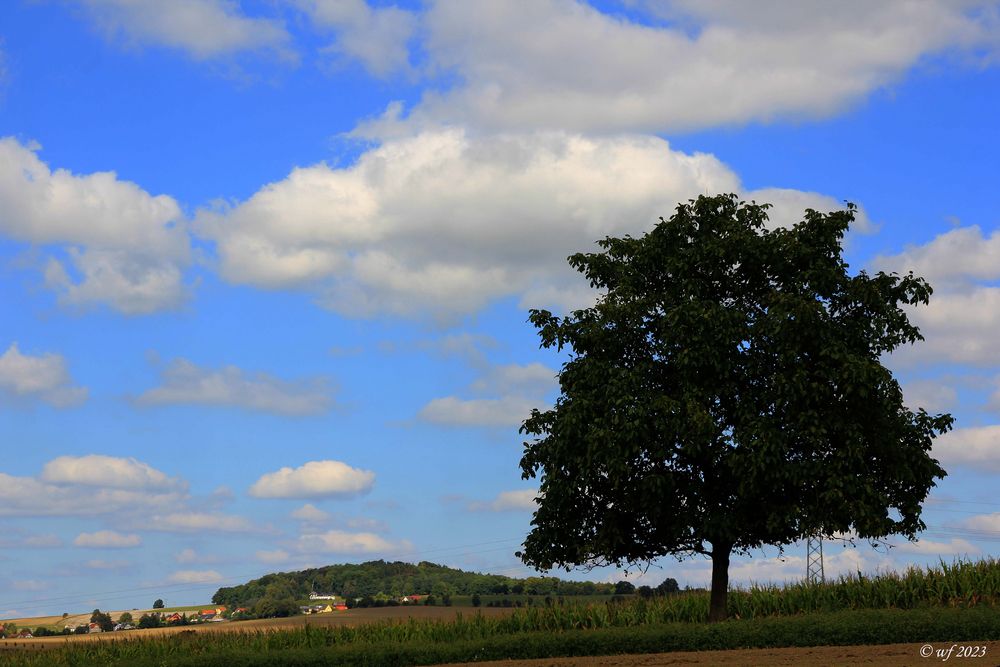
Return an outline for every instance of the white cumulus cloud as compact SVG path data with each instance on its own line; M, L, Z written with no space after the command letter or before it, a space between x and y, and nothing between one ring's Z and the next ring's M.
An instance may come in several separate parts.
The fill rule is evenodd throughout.
M136 534L124 534L111 530L102 530L91 533L80 533L73 541L74 546L88 548L133 548L142 545L142 540L140 536Z
M297 549L304 553L324 553L354 555L371 554L379 553L384 554L400 554L412 550L412 545L406 540L394 542L370 532L349 532L337 530L332 530L326 532L305 534L301 535L297 542Z
M193 549L189 548L185 548L176 555L175 556L175 561L179 563L193 563L198 561L198 553Z
M919 327L926 340L894 353L892 358L907 366L924 363L947 362L984 367L1000 365L1000 350L995 343L995 331L1000 330L1000 287L983 286L975 285L963 290L945 291L935 291L928 306L919 306L912 311L911 321Z
M33 477L13 476L0 472L0 516L92 516L113 514L120 515L153 510L183 502L187 499L186 493L177 489L159 490L110 488L73 484L52 484Z
M536 500L538 489L525 489L500 492L493 500L486 502L471 502L466 506L469 511L479 512L486 511L493 512L516 511L534 511L537 507Z
M178 563L184 564L203 563L210 563L219 561L219 557L211 555L206 555L198 553L195 549L189 547L183 549L174 556L174 560Z
M976 531L982 531L991 535L1000 532L1000 512L994 512L996 513L986 514L975 516L965 520L960 523L960 527Z
M764 584L769 583L797 582L802 580L806 570L806 559L802 556L786 555L782 557L759 557L739 559L730 566L730 580L747 584L756 583ZM833 542L826 542L824 549L824 571L828 580L843 575L855 575L859 572L872 574L890 569L893 564L889 558L863 544L857 547L841 547Z
M180 207L172 197L151 195L134 183L120 180L113 171L76 175L64 169L53 170L37 156L40 146L0 137L0 233L14 240L37 245L56 246L64 250L65 257L51 256L44 270L46 284L57 292L61 303L80 307L104 302L124 314L142 314L176 307L187 298L181 272L190 262L190 245Z
M939 235L923 245L909 245L903 252L889 256L880 256L872 261L872 265L901 273L912 271L917 275L925 278L936 288L946 288L972 280L1000 280L1000 231L995 230L987 236L977 225L956 228Z
M410 125L461 124L491 131L556 128L595 132L624 131L674 131L794 117L816 118L831 115L901 77L927 55L953 50L995 49L997 19L988 2L910 1L795 2L688 1L636 3L666 17L650 25L607 13L579 0L539 0L517 3L506 0L436 0L423 19L430 70L449 74L441 88L427 90L411 115ZM393 130L392 123L368 128L381 137Z
M511 364L491 366L470 386L473 391L506 394L513 393L542 394L558 386L557 373L554 369L537 362L526 364Z
M910 348L903 348L893 354L893 362L905 366L932 363L955 363L979 367L1000 365L1000 348L996 347L994 333L1000 326L1000 288L995 283L1000 280L1000 230L986 234L977 225L950 230L921 245L911 245L898 254L878 256L870 263L872 267L902 274L911 271L927 280L935 290L928 306L921 305L911 310L911 319L920 329L926 340Z
M528 364L491 365L487 363L478 364L482 374L470 385L469 390L476 394L499 395L499 397L463 398L452 396L433 399L420 410L418 418L431 423L456 426L491 426L495 427L520 425L530 414L532 408L543 408L546 404L543 400L544 394L558 386L556 371L542 364L535 362Z
M249 495L259 498L316 498L349 497L363 494L370 491L375 481L375 472L354 468L342 462L330 460L309 462L297 468L284 467L274 472L262 475L250 488Z
M112 37L123 36L127 43L161 45L182 50L199 60L221 56L241 51L265 49L271 50L286 58L292 58L288 45L290 37L281 22L275 19L250 17L241 12L239 3L228 0L172 0L165 2L158 0L79 0L89 11L96 23Z
M932 455L939 460L946 469L951 465L959 465L981 470L1000 471L1000 425L958 428L942 435L934 441Z
M436 424L454 426L489 426L493 427L518 426L529 416L532 409L540 407L539 403L526 398L516 397L463 399L453 396L432 399L417 415L421 420Z
M299 520L313 522L320 522L330 519L330 514L318 508L314 505L310 503L306 504L292 512L291 516Z
M318 377L295 380L285 380L263 372L250 373L232 365L216 369L205 368L185 359L175 359L161 372L161 385L150 389L135 398L138 405L202 405L225 406L292 416L318 415L332 408L331 388L327 378Z
M92 559L85 562L84 566L89 569L111 571L122 571L131 568L132 564L130 561L122 560L117 560L111 561L103 559Z
M954 538L947 542L938 542L922 539L915 542L903 542L894 545L894 551L907 554L953 556L968 556L982 553L980 548L963 539Z
M214 241L219 271L228 282L274 288L311 290L321 304L352 317L385 313L445 316L470 312L499 297L520 296L522 306L577 306L594 297L583 279L565 263L568 254L594 247L594 241L607 235L640 234L650 229L660 216L669 216L677 203L702 194L742 190L737 175L711 155L673 151L665 140L654 136L622 135L592 137L555 132L481 135L454 128L391 140L362 154L355 164L338 169L322 164L295 169L286 179L266 185L248 199L233 206L199 211L195 225L199 235ZM807 192L792 198L787 191L762 191L779 197L775 218L800 220L803 203L822 210L834 200Z
M246 517L211 512L181 511L164 514L155 514L144 518L140 526L146 530L169 532L210 532L247 533L264 532L265 528L256 525Z
M417 26L417 18L414 13L395 6L372 7L364 0L297 0L297 4L308 13L315 25L337 32L335 42L324 50L360 61L368 71L377 76L383 77L398 71L411 72L408 43Z
M958 395L956 389L948 384L938 380L915 380L903 384L905 403L912 410L923 408L931 413L946 412L958 403Z
M60 456L46 463L41 472L40 479L45 482L59 484L73 484L125 489L142 489L183 490L187 488L186 483L177 478L172 478L147 464L130 457L126 458L92 454L84 456Z
M16 400L36 398L56 407L70 407L84 402L89 394L86 387L74 386L68 372L65 359L60 355L49 353L37 356L22 354L15 341L0 357L0 398L5 397Z

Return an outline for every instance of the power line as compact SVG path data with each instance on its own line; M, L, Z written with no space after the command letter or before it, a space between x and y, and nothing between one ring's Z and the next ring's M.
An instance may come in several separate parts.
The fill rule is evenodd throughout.
M169 593L176 593L220 587L225 584L245 581L258 573L259 568L223 577L215 581L199 583L186 582L154 584L98 593L77 594L2 603L5 607L16 608L20 611L29 611L50 607L55 603L69 604L86 601L106 601L130 597L138 592L154 590ZM1000 531L996 530L968 528L944 525L928 525L921 537L960 538L982 541L1000 541ZM446 554L485 546L520 543L523 538L511 538L429 549L400 555L415 559L434 554ZM494 566L476 566L481 569L488 570L499 569L489 574L522 571L526 566L505 564L502 570ZM1000 504L972 501L942 501L933 504L946 503L984 505L1000 507ZM501 551L508 547L499 546L491 549L476 549L477 554ZM969 513L962 510L946 510L935 507L935 511L945 511L957 513Z
M36 603L58 603L71 604L77 601L104 601L114 599L121 599L137 592L154 590L174 593L207 588L216 588L223 584L244 581L260 570L248 571L227 576L214 581L199 583L185 582L147 585L93 594L77 594L45 598L39 598L3 603L5 607L21 610L35 610L50 606ZM506 538L503 539L438 548L408 553L409 557L422 557L431 554L438 554L465 550L488 545L520 543L523 538ZM486 553L503 550L509 547L496 547L492 549L477 549L477 553Z

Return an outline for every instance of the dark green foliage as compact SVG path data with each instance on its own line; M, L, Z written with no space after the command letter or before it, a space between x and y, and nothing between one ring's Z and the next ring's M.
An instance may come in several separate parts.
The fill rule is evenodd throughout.
M163 624L161 618L156 614L143 614L140 618L136 626L141 629L154 628L161 627Z
M540 500L520 557L540 570L581 565L640 564L665 555L713 557L712 612L715 620L725 617L729 556L768 545L785 546L812 534L827 536L853 531L862 538L876 540L895 533L912 538L922 529L921 504L944 471L930 455L933 438L951 428L952 417L907 409L899 384L881 363L881 355L922 338L903 308L928 303L932 288L915 276L849 274L840 247L856 208L824 214L809 209L795 228L767 230L767 206L740 202L734 194L692 200L641 238L608 238L599 242L603 252L570 256L569 263L605 294L596 305L561 318L541 309L530 312L543 346L572 351L559 374L561 393L553 410L532 412L521 428L528 436L521 464L524 479L540 477Z
M289 597L275 597L270 595L266 595L254 605L253 609L254 615L260 618L286 617L295 615L299 613L299 606L293 598Z
M481 597L478 593L474 593L471 598L471 603L473 607L477 607L481 606Z
M98 625L102 631L107 632L113 631L114 623L109 613L102 612L98 609L95 609L92 613L90 620L90 622Z
M153 609L161 609L165 607L164 603L162 599L159 599L155 600L152 606Z
M667 577L660 585L656 587L655 591L659 594L663 595L676 593L680 591L680 589L677 580Z
M609 594L613 592L613 585L561 580L555 577L531 577L521 580L498 575L469 572L427 562L418 563L390 562L380 560L357 564L343 564L286 573L273 573L237 586L220 588L212 597L212 604L223 604L230 607L253 606L263 597L305 599L313 591L343 595L349 606L375 606L375 597L379 595L394 597L434 592L439 599L446 593L452 596L506 594L516 587L531 595L584 595L596 593ZM355 602L354 598L370 598L370 602Z
M615 586L615 594L618 595L627 594L631 594L635 592L636 588L632 583L623 580L616 583Z

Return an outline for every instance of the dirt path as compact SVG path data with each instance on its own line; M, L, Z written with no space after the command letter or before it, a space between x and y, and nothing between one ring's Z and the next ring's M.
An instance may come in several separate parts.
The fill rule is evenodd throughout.
M681 652L641 655L626 655L595 657L555 658L532 660L515 660L469 663L455 663L439 667L659 667L663 666L680 667L690 666L713 667L829 667L863 665L876 665L880 667L907 667L942 664L959 665L1000 665L1000 642L967 642L956 646L948 658L944 658L952 644L898 644L875 646L858 646ZM981 657L957 657L960 646L971 647L985 647L985 655ZM930 657L923 657L920 650L927 645L932 647ZM941 656L934 654L939 650L943 652Z

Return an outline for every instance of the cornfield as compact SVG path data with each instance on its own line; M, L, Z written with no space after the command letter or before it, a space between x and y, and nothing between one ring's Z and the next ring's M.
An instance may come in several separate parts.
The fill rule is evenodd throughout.
M175 657L231 651L270 653L291 649L322 649L328 647L420 643L440 643L484 639L528 633L648 626L670 623L701 623L708 620L709 596L704 590L648 599L636 598L589 604L573 604L515 609L507 616L458 615L454 620L442 621L423 620L389 621L356 626L317 627L308 625L288 630L190 634L91 642L69 643L59 649L3 651L3 664L20 667L79 667L139 661L167 664ZM991 559L974 562L962 561L869 577L858 574L821 585L756 586L729 591L729 613L732 618L751 619L845 610L993 606L1000 602L1000 561Z

